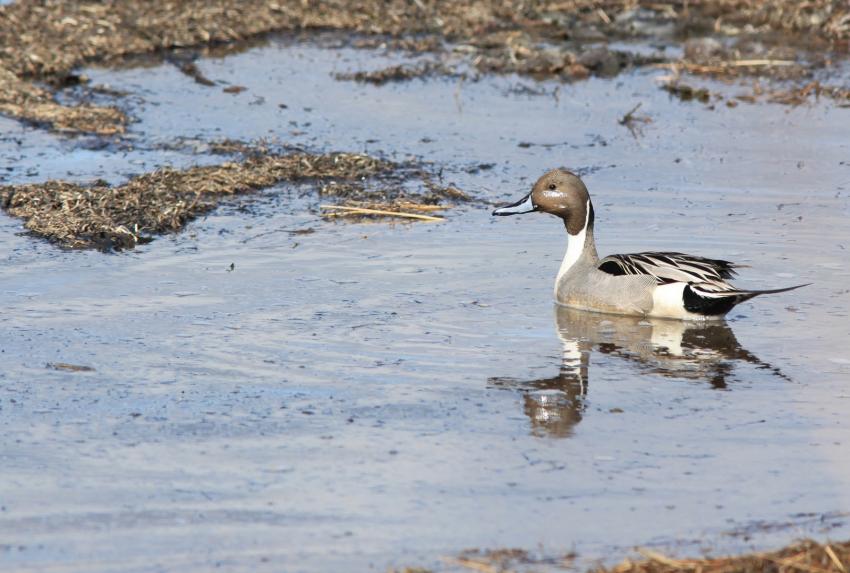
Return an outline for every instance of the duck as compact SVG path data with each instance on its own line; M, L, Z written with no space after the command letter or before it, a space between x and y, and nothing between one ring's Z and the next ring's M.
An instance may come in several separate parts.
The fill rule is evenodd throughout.
M739 304L760 295L787 292L812 283L766 290L748 290L735 287L728 280L734 277L741 266L729 261L685 254L680 252L644 252L628 254L615 254L599 259L594 238L594 210L589 192L579 176L565 169L553 169L539 178L530 192L518 201L495 209L491 215L504 216L535 212L549 213L562 219L568 235L567 248L555 281L554 294L556 303L571 308L604 313L684 320L722 320L729 311Z

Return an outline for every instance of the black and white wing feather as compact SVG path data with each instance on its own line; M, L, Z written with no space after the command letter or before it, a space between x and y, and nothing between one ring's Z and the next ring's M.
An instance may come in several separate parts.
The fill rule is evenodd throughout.
M615 276L626 275L648 275L654 277L658 284L667 284L675 282L694 283L721 283L725 280L735 276L737 265L728 261L701 257L675 252L646 252L642 253L610 255L601 260L598 266L599 270Z
M630 275L645 275L652 276L658 285L677 283L686 283L682 292L684 308L689 312L706 316L723 315L736 305L761 294L777 293L795 289L806 285L766 290L745 290L737 288L725 281L735 276L737 265L725 260L712 259L673 252L646 252L642 253L609 256L601 260L598 266L599 270L615 276Z

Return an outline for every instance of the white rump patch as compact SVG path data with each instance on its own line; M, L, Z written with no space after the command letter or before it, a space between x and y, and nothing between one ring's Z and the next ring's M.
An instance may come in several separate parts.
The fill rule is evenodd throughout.
M695 318L698 316L686 310L684 306L683 293L686 283L678 282L657 286L653 291L653 305L649 316L683 319L688 318Z

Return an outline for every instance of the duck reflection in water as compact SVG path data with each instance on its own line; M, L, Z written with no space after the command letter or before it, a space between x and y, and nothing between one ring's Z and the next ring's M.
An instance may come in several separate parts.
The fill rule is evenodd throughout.
M590 355L592 351L625 359L634 363L639 373L708 382L714 389L726 389L737 364L744 362L769 371L772 375L791 381L780 369L762 361L739 344L730 326L724 322L690 322L594 313L557 306L556 311L557 331L563 347L563 357L559 372L552 377L525 381L512 378L497 377L488 379L488 386L522 391L524 413L530 418L532 434L539 436L568 437L584 415L588 390Z

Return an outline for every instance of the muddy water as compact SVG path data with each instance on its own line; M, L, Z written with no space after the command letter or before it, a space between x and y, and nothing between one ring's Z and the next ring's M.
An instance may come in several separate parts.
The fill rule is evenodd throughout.
M749 106L709 108L668 99L648 72L560 87L507 77L462 83L438 78L379 88L335 81L330 74L395 63L387 56L280 41L239 55L198 62L207 77L249 89L234 95L193 83L171 66L86 71L94 81L136 94L121 102L135 117L132 149L100 149L90 141L61 139L2 119L5 181L120 179L159 166L221 161L188 149L156 150L174 138L268 137L317 150L367 151L401 159L414 155L444 167L445 179L494 203L518 197L543 170L560 164L582 170L595 201L600 252L666 248L748 263L739 284L760 288L813 281L813 287L740 306L726 324L709 328L555 311L550 290L566 242L562 226L543 214L492 220L486 206L464 206L438 225L324 223L317 215L318 197L288 185L221 208L184 231L121 255L63 251L21 234L20 221L0 217L3 270L0 369L0 532L2 568L20 570L153 571L260 570L278 571L377 570L408 564L439 566L439 557L470 547L526 547L557 555L575 548L584 559L621 555L636 543L687 553L767 547L804 535L847 537L842 512L850 510L849 321L850 111L823 102L812 107ZM616 120L639 101L652 121L637 140ZM47 368L59 362L89 367L89 372Z

